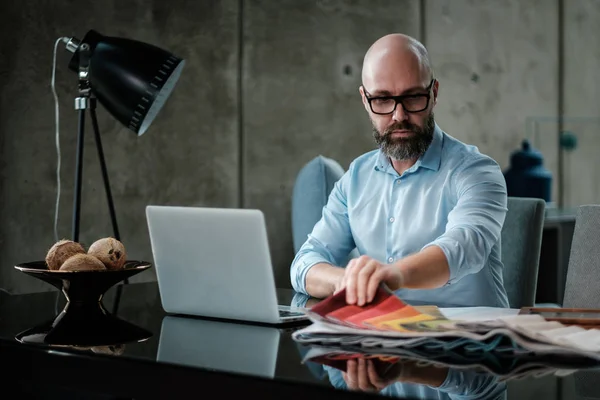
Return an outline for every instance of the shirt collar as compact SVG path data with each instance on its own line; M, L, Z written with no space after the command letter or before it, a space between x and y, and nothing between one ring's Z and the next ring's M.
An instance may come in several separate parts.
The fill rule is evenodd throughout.
M420 167L426 168L434 171L438 171L441 163L441 158L443 142L443 134L436 122L434 129L433 139L430 145L426 151L408 171L415 171ZM376 171L389 172L395 172L388 157L379 149L374 168Z
M441 159L443 142L443 135L441 130L436 123L434 129L433 139L429 147L423 155L417 162L414 166L418 167L420 166L434 171L438 171L441 163Z

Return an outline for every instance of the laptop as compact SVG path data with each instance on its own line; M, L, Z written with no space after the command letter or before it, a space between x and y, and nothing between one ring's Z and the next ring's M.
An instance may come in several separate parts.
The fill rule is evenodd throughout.
M157 361L180 365L204 368L205 369L253 375L273 379L275 376L281 331L275 327L243 324L168 315L163 318L157 354Z
M145 208L159 290L163 309L168 313L237 320L268 324L280 324L309 320L301 308L278 304L277 294L264 216L261 210L149 205Z

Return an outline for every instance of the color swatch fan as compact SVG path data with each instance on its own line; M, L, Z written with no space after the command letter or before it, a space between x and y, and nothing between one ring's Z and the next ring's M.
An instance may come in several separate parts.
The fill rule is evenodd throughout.
M378 289L372 301L364 306L351 305L346 303L346 294L345 289L315 305L307 313L311 319L346 326L353 328L366 329L382 331L406 331L404 325L409 324L414 331L414 324L420 325L424 322L443 321L448 321L441 313L436 306L412 306L405 303L383 284Z

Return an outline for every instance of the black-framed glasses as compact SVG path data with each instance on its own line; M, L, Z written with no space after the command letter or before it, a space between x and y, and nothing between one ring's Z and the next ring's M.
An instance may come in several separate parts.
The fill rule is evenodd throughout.
M427 93L414 94L397 96L380 96L370 97L370 96L365 87L365 96L373 113L381 115L385 115L393 113L400 102L405 112L414 113L424 111L428 107L431 96L431 90L436 78L432 78L431 82L425 89Z

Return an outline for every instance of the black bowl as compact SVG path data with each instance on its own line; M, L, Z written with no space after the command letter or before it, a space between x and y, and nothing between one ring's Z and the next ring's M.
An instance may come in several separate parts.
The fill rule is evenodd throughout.
M53 319L18 334L15 339L22 343L45 345L53 347L67 347L77 349L91 350L98 353L120 355L127 343L138 342L146 340L152 336L151 332L121 319L108 313L101 303L67 303L63 311Z
M26 274L44 281L52 285L62 291L69 303L97 303L101 301L104 294L109 288L121 281L145 270L152 266L149 262L131 260L126 262L123 268L118 270L72 271L57 271L49 270L45 261L37 261L15 265L16 269Z

